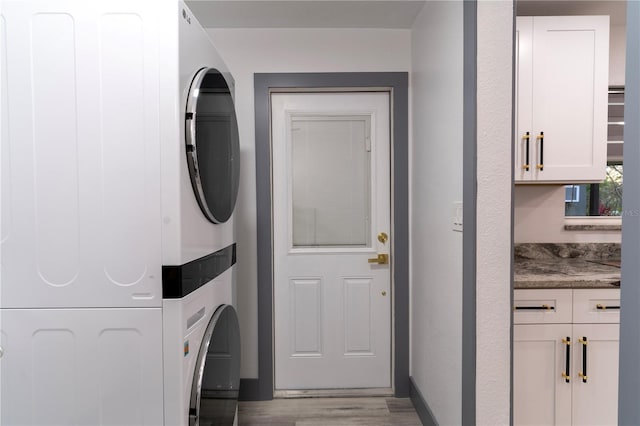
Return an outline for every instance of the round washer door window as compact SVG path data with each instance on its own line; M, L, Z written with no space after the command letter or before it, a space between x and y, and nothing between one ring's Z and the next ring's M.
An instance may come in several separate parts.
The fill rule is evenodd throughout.
M191 399L189 413L189 426L233 426L235 418L240 382L240 342L239 325L235 309L229 305L222 305L216 310L207 327L198 355L195 372L191 390Z
M187 101L185 130L187 159L191 182L199 205L206 218L213 223L222 223L227 221L233 213L237 197L240 166L240 155L237 123L232 95L225 79L219 71L213 68L203 68L194 76Z

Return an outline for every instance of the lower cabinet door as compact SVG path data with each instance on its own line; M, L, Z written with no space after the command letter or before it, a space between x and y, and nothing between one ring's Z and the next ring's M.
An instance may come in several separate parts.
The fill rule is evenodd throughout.
M0 310L0 346L4 350L0 362L0 425L31 426L54 425L118 425L155 426L163 424L162 311L158 308L116 308L112 309L16 309Z
M573 360L576 372L573 385L572 408L573 425L617 425L619 346L619 324L573 324L573 335L576 340L573 350Z
M567 364L567 354L571 357L571 346L562 341L572 337L572 324L516 324L514 328L513 366L514 406L514 425L571 425L572 383L575 379L573 370L567 371L567 366L572 367L570 358ZM571 376L568 383L563 373Z

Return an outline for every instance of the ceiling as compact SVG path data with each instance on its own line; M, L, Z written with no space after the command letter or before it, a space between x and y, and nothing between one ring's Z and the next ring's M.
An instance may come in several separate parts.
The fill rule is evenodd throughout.
M187 0L186 2L202 25L207 28L376 28L409 29L422 8L432 0L250 0ZM614 0L518 0L517 5L517 15L611 15L611 25L626 25L626 1Z
M516 2L517 8L517 14L523 16L553 16L576 15L610 15L610 25L621 26L626 25L626 1L612 0L597 1L593 0L521 0Z
M210 28L385 28L410 29L415 18L426 2L421 0L258 0L187 0L186 2L203 27Z

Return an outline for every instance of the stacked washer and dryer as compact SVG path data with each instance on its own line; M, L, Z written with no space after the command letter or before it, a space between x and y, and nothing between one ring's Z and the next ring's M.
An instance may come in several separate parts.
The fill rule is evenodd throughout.
M239 175L239 149L232 77L190 10L182 2L110 1L81 2L61 1L39 2L3 2L0 21L2 183L0 315L0 425L118 424L123 425L232 425L236 419L240 361L239 326L233 305L236 255L234 214Z

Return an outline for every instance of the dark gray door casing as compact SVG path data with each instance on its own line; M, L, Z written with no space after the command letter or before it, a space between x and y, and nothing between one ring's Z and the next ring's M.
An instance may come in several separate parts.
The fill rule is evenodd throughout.
M477 186L477 31L477 0L464 1L463 10L464 29L463 40L463 86L463 221L464 225L463 240L463 272L462 295L462 358L461 415L462 425L476 425L476 251L477 233L476 220L477 202L476 198Z
M392 99L392 198L393 220L392 228L394 245L393 273L394 317L393 323L394 357L394 390L397 397L409 397L409 268L408 159L408 73L404 72L367 73L258 73L254 75L255 111L257 228L258 266L258 379L243 379L245 390L240 392L243 400L269 400L273 398L274 386L273 347L273 259L271 163L270 114L270 96L272 92L333 90L344 91L389 91Z
M624 164L625 177L623 201L622 235L621 306L618 407L618 425L640 425L640 405L637 398L640 393L640 322L640 287L638 280L640 273L640 202L640 146L639 142L640 138L640 1L627 1L627 8L625 93Z

